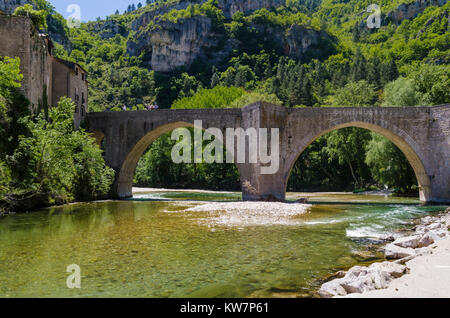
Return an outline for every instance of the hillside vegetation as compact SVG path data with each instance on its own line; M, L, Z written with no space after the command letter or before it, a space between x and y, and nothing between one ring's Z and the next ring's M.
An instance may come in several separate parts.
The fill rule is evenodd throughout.
M247 1L233 0L245 12L230 12L224 1L158 1L95 21L81 24L80 28L69 28L54 21L62 21L47 2L39 0L38 8L46 11L48 28L53 31L58 56L79 63L89 71L89 111L120 110L124 104L131 109L143 109L144 105L155 102L162 108L196 108L241 107L257 100L269 101L286 107L399 106L436 105L450 102L450 43L449 20L450 4L446 1L381 0L377 2L381 9L381 28L369 29L366 22L372 13L366 10L374 2L367 0L296 0L259 2L272 4L268 7L250 8ZM368 131L354 128L348 128L333 132L319 139L304 152L294 168L288 190L350 190L388 185L404 193L417 191L414 173L401 152L389 141ZM176 166L167 157L174 142L164 135L142 158L136 174L136 183L144 186L212 188L215 183L222 189L239 189L236 167ZM154 169L155 165L166 169Z

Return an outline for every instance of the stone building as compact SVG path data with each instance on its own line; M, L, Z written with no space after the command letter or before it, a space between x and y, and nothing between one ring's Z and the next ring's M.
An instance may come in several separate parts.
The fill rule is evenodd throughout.
M52 41L45 35L41 34L37 31L29 18L25 17L7 15L0 12L0 56L20 57L20 67L23 77L21 91L30 102L30 108L34 113L46 107L56 106L60 98L64 96L70 97L74 101L76 105L74 116L74 124L77 129L84 118L88 109L88 88L87 73L82 67L77 64L54 57L52 53L53 45Z
M79 127L80 122L85 118L87 110L88 94L87 72L78 64L53 57L52 60L52 95L51 104L56 106L61 96L68 96L74 101L76 106L75 109L74 118L75 126Z

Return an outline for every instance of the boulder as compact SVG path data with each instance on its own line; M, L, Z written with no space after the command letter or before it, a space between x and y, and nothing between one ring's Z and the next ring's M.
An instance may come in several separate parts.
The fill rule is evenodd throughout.
M330 298L336 296L343 296L347 295L347 293L343 287L342 288L341 283L343 279L336 279L322 285L319 291L318 292L321 297L326 298Z
M418 244L418 247L421 248L431 246L429 245L434 244L435 240L431 234L429 233L427 233L420 237Z
M402 265L391 262L384 262L382 263L375 263L373 264L369 267L372 271L385 272L387 273L394 278L398 278L402 276L406 273L407 269L407 267Z
M419 244L419 236L415 235L416 236L401 237L403 238L396 239L393 243L394 245L405 248L417 248Z
M413 248L406 248L400 247L392 243L386 246L384 250L385 256L388 259L399 259L412 256L415 256L415 252Z
M442 223L440 223L436 222L431 224L426 227L429 230L427 231L432 231L440 229L444 227Z
M343 278L337 279L323 284L318 294L327 298L335 296L343 296L354 293L362 293L378 289L384 289L388 287L391 281L395 278L401 277L403 275L407 272L406 266L389 262L385 262L381 263L375 263L368 267L354 266L356 267L351 268Z

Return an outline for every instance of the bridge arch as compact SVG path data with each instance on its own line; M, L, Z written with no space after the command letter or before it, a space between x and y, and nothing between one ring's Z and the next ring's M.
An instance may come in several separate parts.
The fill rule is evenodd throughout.
M289 178L296 162L307 148L315 141L321 137L333 131L344 128L353 127L362 128L382 135L396 145L405 156L415 173L417 181L419 186L420 200L426 202L431 199L431 181L424 165L424 157L421 149L416 143L413 138L404 131L395 126L389 124L385 122L381 121L382 125L361 121L347 121L343 119L331 121L329 127L318 129L312 132L293 145L294 152L286 157L285 169L283 173L284 189L286 194Z
M182 121L178 121L161 125L152 130L139 139L135 145L131 148L120 167L116 181L116 189L113 190L116 197L123 198L132 197L132 187L135 170L140 159L145 152L152 143L165 134L170 132L178 128L194 128L194 124ZM238 164L236 164L239 172L241 172Z

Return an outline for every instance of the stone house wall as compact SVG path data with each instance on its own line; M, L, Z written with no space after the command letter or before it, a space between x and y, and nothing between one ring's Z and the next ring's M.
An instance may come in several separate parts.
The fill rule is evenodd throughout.
M30 107L32 111L37 111L42 104L44 99L45 93L49 102L52 97L51 85L52 81L52 58L46 38L42 36L40 36L38 32L34 30L31 20L25 17L16 17L0 14L0 56L20 57L20 68L23 75L22 85L20 90L30 102Z
M19 17L7 15L0 12L0 56L20 57L20 68L23 75L22 85L20 89L23 94L30 102L30 110L34 112L38 111L43 105L46 99L49 106L56 106L62 96L66 96L72 98L76 105L74 116L75 127L78 128L85 115L88 110L88 91L87 72L83 69L78 64L62 60L52 56L52 51L53 45L50 39L34 30L31 20L25 17Z

